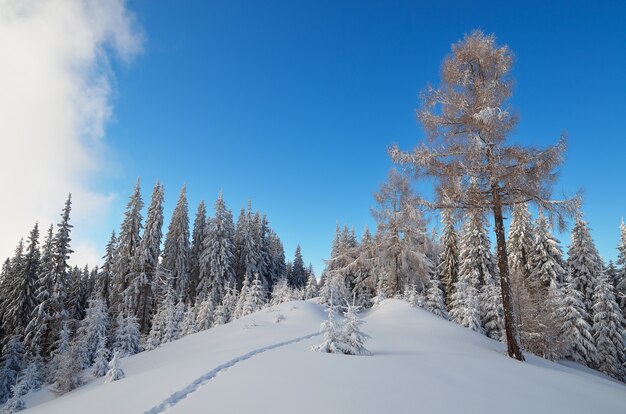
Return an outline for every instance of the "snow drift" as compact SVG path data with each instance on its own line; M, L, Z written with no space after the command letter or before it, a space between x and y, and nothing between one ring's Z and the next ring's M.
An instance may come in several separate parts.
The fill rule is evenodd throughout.
M529 355L524 363L507 358L504 345L399 300L386 300L378 307L365 313L363 330L372 337L367 344L372 356L351 356L311 352L309 347L322 341L317 329L325 317L324 308L312 302L295 301L268 308L230 323L168 343L153 351L142 353L120 360L127 378L107 384L102 378L90 380L86 385L57 399L45 389L26 397L27 412L56 414L77 412L102 413L197 413L212 412L229 413L414 412L459 413L603 413L622 412L626 406L626 386L603 375L574 363L554 363Z

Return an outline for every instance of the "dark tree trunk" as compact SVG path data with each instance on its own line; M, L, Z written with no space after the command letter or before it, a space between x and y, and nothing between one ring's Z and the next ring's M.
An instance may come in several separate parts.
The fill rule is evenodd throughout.
M498 187L494 185L492 188L493 196L493 211L494 217L496 238L497 242L498 262L500 277L502 304L503 302L505 330L509 357L524 361L524 357L521 349L517 327L514 316L512 296L508 263L508 259L505 236L503 220L502 206Z

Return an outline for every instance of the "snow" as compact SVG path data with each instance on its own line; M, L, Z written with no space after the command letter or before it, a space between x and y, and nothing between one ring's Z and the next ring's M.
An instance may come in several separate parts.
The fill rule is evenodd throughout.
M325 318L324 308L312 301L294 301L267 308L243 318L163 345L157 349L121 359L120 365L127 377L112 383L105 383L103 378L90 380L86 385L57 399L45 389L25 397L27 412L56 414L88 411L92 414L118 412L141 413L188 413L213 412L228 413L265 412L280 413L361 412L409 412L554 413L622 412L626 404L626 386L599 373L571 362L557 364L529 355L524 363L508 358L503 344L442 319L423 309L411 307L407 302L392 299L363 314L363 331L372 337L367 344L372 356L352 356L311 352L309 347L320 342L319 325ZM277 315L285 318L276 324Z

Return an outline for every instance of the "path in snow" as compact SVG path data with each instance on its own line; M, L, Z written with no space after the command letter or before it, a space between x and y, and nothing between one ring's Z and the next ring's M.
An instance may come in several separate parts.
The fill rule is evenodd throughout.
M210 371L204 374L187 386L175 392L162 402L150 409L144 412L144 414L155 414L162 413L172 407L191 394L195 392L201 387L214 378L220 373L232 367L237 364L250 358L258 354L274 349L312 338L321 334L320 331L287 341L282 342L254 350L240 356L236 357L229 361L216 367Z

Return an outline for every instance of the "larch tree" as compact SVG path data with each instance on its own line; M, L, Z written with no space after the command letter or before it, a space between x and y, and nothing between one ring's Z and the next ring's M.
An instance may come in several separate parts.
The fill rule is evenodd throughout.
M389 174L387 180L374 195L378 207L371 211L378 224L376 239L376 247L380 254L380 268L387 277L386 286L390 295L401 294L404 287L409 284L414 284L420 292L427 284L430 274L430 261L426 256L426 228L422 213L418 208L417 197L412 194L409 181L406 175L392 169Z
M513 84L511 73L513 58L508 46L497 46L495 36L474 31L452 47L452 53L444 60L441 70L441 84L437 88L429 86L422 96L423 104L417 113L431 144L423 144L411 152L403 152L396 146L390 148L390 155L395 162L410 167L417 178L430 177L435 179L435 195L433 200L419 199L420 204L435 209L487 210L493 213L508 353L510 357L523 360L514 312L504 225L504 214L517 204L530 202L538 205L564 226L566 218L577 209L578 199L555 201L550 198L551 186L557 176L556 170L562 161L565 143L562 138L556 146L545 149L538 149L506 144L506 140L517 120L506 104L512 94Z

